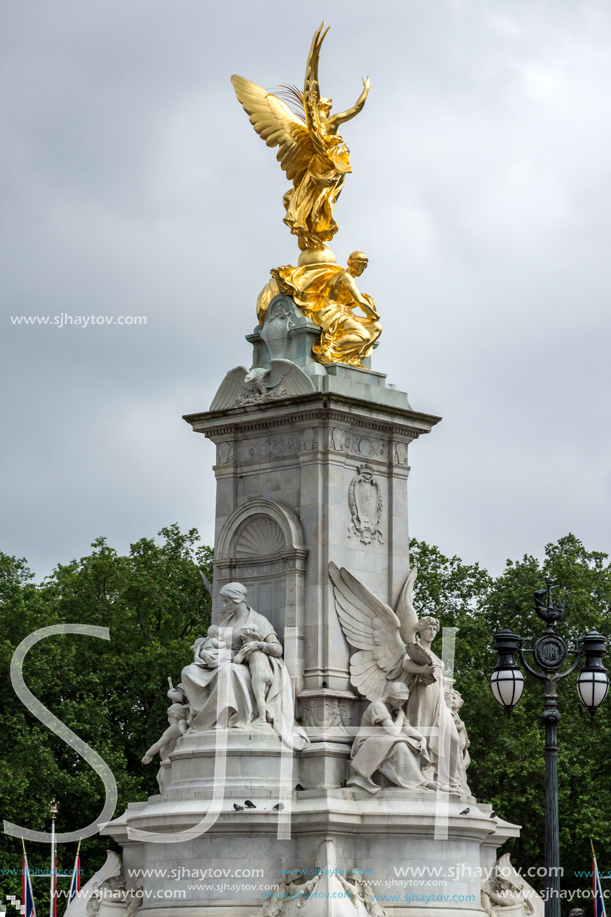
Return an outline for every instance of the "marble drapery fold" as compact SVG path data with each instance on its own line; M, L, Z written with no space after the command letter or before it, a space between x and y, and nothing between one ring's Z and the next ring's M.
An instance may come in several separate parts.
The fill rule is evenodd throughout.
M233 614L225 614L220 618L218 631L227 638L228 647L219 649L217 665L198 660L182 669L181 680L191 708L191 728L196 731L214 729L220 721L230 728L246 728L258 715L248 663L234 661L243 644L242 632L245 628L257 630L262 641L277 644L281 651L280 642L271 623L250 606L246 606L248 615L236 626L232 626ZM268 718L280 739L293 748L302 748L307 742L305 732L294 725L294 704L290 677L281 655L268 655L269 679L265 702Z
M402 683L392 683L383 697L370 703L363 714L361 725L353 744L351 754L351 766L356 775L348 780L348 785L355 785L374 793L382 786L396 786L408 789L432 789L437 787L425 774L431 763L427 754L425 738L410 723L403 709L409 695L407 687Z

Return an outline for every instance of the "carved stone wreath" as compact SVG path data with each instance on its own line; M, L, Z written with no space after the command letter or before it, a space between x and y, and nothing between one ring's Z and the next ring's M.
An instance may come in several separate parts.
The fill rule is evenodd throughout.
M349 487L348 498L352 522L348 527L349 537L358 536L362 543L369 544L376 540L381 544L383 540L380 522L383 509L383 501L378 482L374 480L374 470L368 463L358 466L358 473L352 480Z

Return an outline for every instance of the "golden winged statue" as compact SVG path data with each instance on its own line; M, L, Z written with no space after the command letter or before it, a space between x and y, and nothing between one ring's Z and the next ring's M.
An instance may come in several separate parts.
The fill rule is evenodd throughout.
M320 340L313 348L314 357L321 363L340 363L359 366L368 358L381 331L378 312L372 297L359 291L355 281L368 264L363 252L355 252L349 257L347 269L339 266L328 244L338 230L333 208L351 168L349 150L339 132L340 125L355 117L363 109L370 87L369 78L363 79L363 89L354 106L343 113L331 115L332 99L321 96L318 78L320 50L327 31L324 21L314 34L308 58L303 92L293 86L284 85L275 94L236 74L231 79L238 99L246 111L255 130L269 147L278 147L277 158L293 186L284 196L285 222L296 237L301 251L297 268L290 265L272 269L272 278L258 297L257 310L260 326L264 324L269 305L279 293L290 296L302 313L321 328Z
M283 197L286 214L284 221L297 238L301 251L321 249L332 239L338 228L334 218L334 207L351 167L349 150L339 132L340 125L355 117L363 109L370 87L369 78L363 79L363 90L354 106L343 113L331 115L332 98L321 97L318 78L320 49L328 30L323 22L314 35L307 62L303 93L295 87L286 86L280 91L292 103L294 110L279 96L240 76L234 75L231 80L238 99L246 111L255 130L270 147L278 147L277 158L293 186Z

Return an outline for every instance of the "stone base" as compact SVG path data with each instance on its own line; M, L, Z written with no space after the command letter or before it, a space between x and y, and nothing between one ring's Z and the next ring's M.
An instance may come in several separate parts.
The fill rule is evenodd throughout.
M299 758L299 782L307 788L329 789L345 785L349 771L350 745L327 742L316 742L304 749Z
M376 892L380 908L368 908L374 917L481 917L480 870L494 867L497 847L520 832L516 826L491 818L491 809L468 797L392 788L374 794L347 785L351 742L360 721L360 700L350 688L350 649L342 633L328 571L330 561L353 572L370 591L394 609L409 573L407 509L408 446L437 423L440 418L412 410L406 394L387 382L385 374L339 364L321 366L311 353L320 331L284 296L284 312L275 329L257 328L252 336L254 376L240 366L228 373L209 411L185 416L190 425L216 443L215 573L213 591L213 621L219 621L219 590L230 581L242 582L248 591L248 603L268 618L282 642L286 664L298 696L298 713L312 743L294 756L268 727L192 734L182 737L164 770L164 793L134 805L102 830L124 847L124 875L132 887L143 885L142 917L298 917L346 917L347 900L331 897L332 881L311 886L312 894L299 909L269 899L289 881L288 870L299 870L306 884L320 873L322 848L344 877L357 868ZM292 362L278 381L271 363ZM362 907L348 905L352 917L362 917Z
M277 796L292 792L298 779L294 772L295 753L281 742L270 724L252 725L246 728L224 730L192 731L183 736L171 757L171 763L167 762L162 766L169 770L164 798L171 799L191 798L195 795L203 800L210 799L219 783L224 784L226 796L231 798L252 795Z
M221 802L219 815L206 832L175 843L178 833L202 821L212 802L178 789L129 807L125 814L102 829L124 846L124 874L133 885L144 885L142 917L199 917L235 915L260 915L266 899L294 869L309 878L316 874L318 850L325 839L333 840L338 871L345 875L358 868L375 891L388 917L451 917L481 917L480 888L482 867L490 869L496 861L496 849L509 837L518 835L518 827L491 817L491 806L479 805L471 798L450 797L432 792L382 788L375 797L353 788L313 789L289 794L287 807L279 813L273 807L278 796L269 789L256 795L251 787L242 787L242 795L256 803L254 809L234 810L236 787L236 783ZM146 843L129 836L131 828L158 832L157 842ZM342 912L319 909L320 898L298 913L328 917ZM148 870L148 876L138 876L133 870Z
M181 909L159 908L147 910L147 917L264 917L261 905L255 909L249 905L243 906L230 901L214 906L185 907ZM461 917L481 917L486 914L481 906L474 909L462 909L458 912L451 907L437 906L433 904L426 905L420 908L412 908L408 910L392 909L385 903L384 913L389 917L397 917L404 914L408 917L453 917L454 913L459 913ZM316 907L327 906L327 911L309 909L308 911L302 910L303 917L339 917L338 911L330 909L338 905L330 901L325 905L320 905L317 900ZM521 906L515 913L515 917L522 917L524 912ZM507 915L512 913L507 909ZM280 917L285 916L280 911Z

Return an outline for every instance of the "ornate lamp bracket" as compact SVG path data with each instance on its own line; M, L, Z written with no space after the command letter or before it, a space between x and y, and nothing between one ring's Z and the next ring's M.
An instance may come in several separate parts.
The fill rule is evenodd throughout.
M542 637L537 640L533 648L526 646L530 638L520 638L519 654L522 663L528 672L541 682L554 684L571 674L578 666L581 655L581 641L577 638L573 638L569 647L562 638L548 630ZM562 672L558 671L570 655L574 657L568 669ZM540 668L536 669L528 661L527 654L532 655Z

